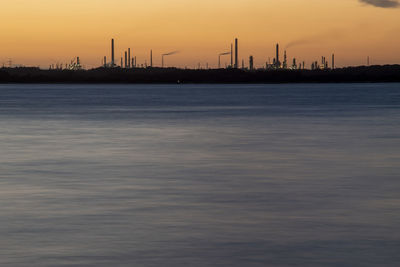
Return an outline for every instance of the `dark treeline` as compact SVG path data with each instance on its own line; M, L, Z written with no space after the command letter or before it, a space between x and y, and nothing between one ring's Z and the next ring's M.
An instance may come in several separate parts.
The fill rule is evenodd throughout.
M332 70L260 70L250 71L237 69L190 70L171 68L140 68L132 69L110 68L100 68L88 70L73 71L67 70L42 70L38 68L0 68L0 83L178 83L176 82L185 83L305 83L320 82L324 83L347 82L400 82L400 65L385 65L385 66L351 67Z

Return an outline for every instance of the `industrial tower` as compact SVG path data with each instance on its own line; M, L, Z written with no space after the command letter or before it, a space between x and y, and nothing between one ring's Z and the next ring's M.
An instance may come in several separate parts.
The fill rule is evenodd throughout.
M236 37L235 42L235 63L234 68L236 68L237 70L238 66L238 40Z

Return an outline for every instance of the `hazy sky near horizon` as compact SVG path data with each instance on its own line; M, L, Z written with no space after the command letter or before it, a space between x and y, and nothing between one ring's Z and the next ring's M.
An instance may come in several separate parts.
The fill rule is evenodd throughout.
M295 57L300 61L305 60L307 64L324 56L328 57L335 52L338 66L365 64L368 55L373 64L386 64L400 63L400 9L395 1L387 0L213 0L58 0L4 0L0 12L0 29L2 42L0 42L0 63L12 60L15 64L47 66L59 62L65 63L78 55L86 67L100 66L103 56L110 58L110 39L115 38L117 59L130 46L139 63L148 62L149 50L153 49L155 65L161 64L161 53L179 50L178 54L166 58L166 65L195 67L198 63L217 66L218 53L227 51L235 37L239 38L240 51L239 56L247 62L249 55L253 55L257 66L263 65L268 59L274 57L274 44L279 42L283 50L286 46L289 59ZM228 62L229 56L221 61Z

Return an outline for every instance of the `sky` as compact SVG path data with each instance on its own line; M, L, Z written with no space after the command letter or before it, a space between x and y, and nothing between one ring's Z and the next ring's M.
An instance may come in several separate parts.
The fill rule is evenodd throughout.
M391 64L400 63L400 9L397 1L393 0L145 0L2 0L0 12L0 63L8 64L9 60L18 65L47 67L52 64L69 62L78 55L86 68L98 67L105 55L110 60L110 40L114 37L116 46L116 57L119 58L127 48L131 48L139 64L149 63L150 48L153 52L155 65L161 65L161 54L176 50L180 52L165 58L165 65L170 66L193 68L200 63L203 67L208 63L210 67L216 67L218 63L218 54L228 51L235 37L239 39L239 58L245 60L247 66L249 55L254 56L255 65L259 68L274 57L275 44L279 42L282 52L286 48L289 61L294 57L299 61L305 61L307 65L323 56L330 57L334 52L337 67L352 65L353 66L366 64L366 59L369 55L371 64ZM222 64L231 62L228 55L222 58Z

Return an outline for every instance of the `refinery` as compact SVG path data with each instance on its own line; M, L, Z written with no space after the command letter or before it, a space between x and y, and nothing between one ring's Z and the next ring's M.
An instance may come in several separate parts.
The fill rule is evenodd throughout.
M238 38L235 38L229 49L224 52L217 53L217 69L240 69L248 71L263 70L303 70L307 69L312 70L322 70L335 69L335 57L333 53L330 57L331 59L330 63L325 56L321 56L320 60L316 60L306 65L305 61L298 61L296 58L288 59L286 50L283 51L283 60L281 59L280 54L281 53L279 44L276 44L275 56L272 60L268 58L262 67L255 67L254 60L254 56L248 55L247 60L239 58L239 42ZM155 66L153 63L153 51L149 49L148 61L146 60L139 64L137 61L137 57L131 52L134 51L130 48L123 50L120 58L116 58L116 43L114 39L111 39L109 58L106 54L101 59L101 63L100 68L119 68L126 69L149 68L164 68L167 66L166 62L169 57L179 53L179 51L173 51L160 54L161 62L161 66ZM79 57L75 57L69 62L52 64L49 66L49 70L69 70L74 71L86 69L82 63ZM8 67L22 67L22 65L13 65L10 58L7 63L3 63L3 68ZM222 67L221 58L230 57L230 64L225 63ZM196 69L204 69L199 62ZM208 63L205 64L205 69L210 69ZM367 60L369 66L369 56Z
M107 56L103 57L102 66L105 68L113 68L117 67L122 68L142 68L153 67L153 54L151 49L150 52L150 56L149 60L150 64L148 65L146 60L144 64L139 65L137 62L136 56L131 55L131 48L129 48L123 52L124 57L121 57L120 64L116 64L115 53L115 42L113 38L111 41L111 60L107 61ZM230 56L230 64L225 66L224 68L250 70L250 71L255 70L254 62L254 58L251 54L248 58L248 67L245 67L244 59L241 60L241 66L239 66L239 42L238 38L235 38L234 43L230 47L230 51L223 52L218 54L218 69L222 69L221 62L221 57L226 56ZM286 49L284 52L283 62L282 63L279 56L280 54L279 44L276 44L276 54L273 62L267 61L262 69L269 70L276 70L280 69L289 70L299 70L306 69L306 65L304 61L300 62L297 62L296 58L292 58L291 63L288 62ZM334 58L334 54L330 57L332 58L331 65L328 64L326 57L322 56L320 62L316 61L312 62L310 66L311 70L335 69ZM161 55L161 68L165 68L165 63L166 57L179 53L179 51L172 51ZM208 69L208 62L206 65L206 69Z
M51 64L48 68L28 67L13 64L11 59L0 68L0 82L63 83L205 83L291 83L324 82L334 83L339 82L400 82L400 65L370 65L370 57L366 57L366 66L337 68L334 52L328 56L319 56L317 60L307 62L299 60L295 57L289 57L286 49L281 49L279 44L273 45L273 58L259 59L256 67L254 55L240 56L239 39L235 38L228 48L215 52L215 62L202 64L197 63L195 68L182 68L174 67L171 63L174 56L182 52L178 50L168 50L162 53L154 54L153 50L149 49L145 60L138 61L138 56L132 48L116 49L118 43L112 38L107 50L99 59L99 65L87 69L78 55L66 63ZM159 64L154 64L155 57Z

